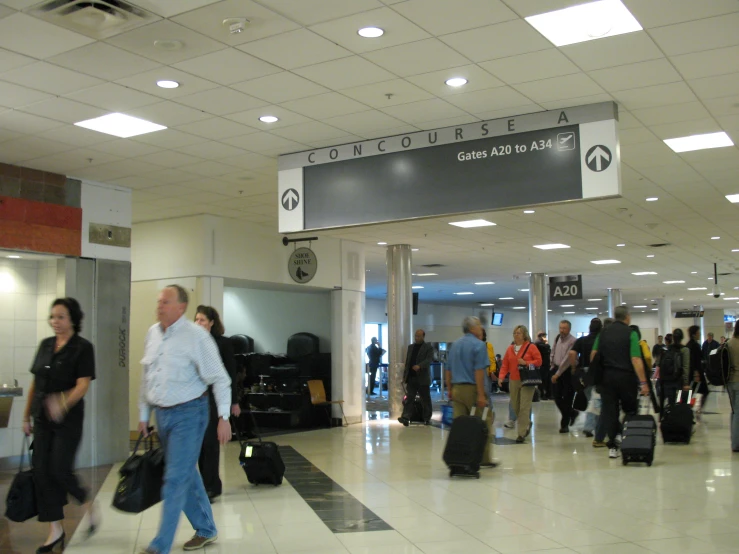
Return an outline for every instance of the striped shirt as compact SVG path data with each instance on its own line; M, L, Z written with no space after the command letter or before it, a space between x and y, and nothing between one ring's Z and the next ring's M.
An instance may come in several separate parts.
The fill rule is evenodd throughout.
M190 401L204 394L208 385L212 385L220 417L229 416L231 402L231 380L223 364L215 341L210 334L201 327L182 317L164 331L158 322L148 330L145 341L144 356L141 361L143 368L139 403L140 421L149 421L151 407L170 407Z

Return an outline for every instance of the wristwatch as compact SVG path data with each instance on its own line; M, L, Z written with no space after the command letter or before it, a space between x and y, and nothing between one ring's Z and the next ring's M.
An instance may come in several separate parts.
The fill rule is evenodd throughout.
M225 421L228 421L229 420L229 416L227 415L223 416L222 416L219 418Z

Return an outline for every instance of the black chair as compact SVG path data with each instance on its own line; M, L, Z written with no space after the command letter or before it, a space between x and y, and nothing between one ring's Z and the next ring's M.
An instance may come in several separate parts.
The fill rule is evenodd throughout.
M240 334L233 335L228 338L236 355L245 354L254 352L254 342L252 338L246 335Z
M287 347L287 357L291 360L295 361L305 356L319 353L319 337L313 334L304 332L294 334L288 338Z

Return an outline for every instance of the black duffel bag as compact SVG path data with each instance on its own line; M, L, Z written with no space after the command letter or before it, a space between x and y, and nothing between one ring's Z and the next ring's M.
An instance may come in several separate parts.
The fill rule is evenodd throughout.
M28 446L28 437L25 435L20 461L19 469L10 486L6 499L6 511L5 516L12 521L17 522L22 522L32 518L38 515L35 490L33 469L29 461L29 469L25 470L23 468L26 454L30 455L30 450L33 448Z
M132 455L119 470L120 477L114 496L112 504L116 509L129 513L140 513L161 501L161 492L164 476L164 453L162 448L154 448L150 427L148 438L145 442L146 451L142 454L137 453L139 446L144 439L143 433L140 434Z

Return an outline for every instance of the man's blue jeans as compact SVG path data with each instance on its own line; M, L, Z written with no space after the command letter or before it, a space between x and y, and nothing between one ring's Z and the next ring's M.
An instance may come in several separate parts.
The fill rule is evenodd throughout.
M180 516L183 511L194 529L197 535L207 538L216 536L217 532L210 504L197 465L209 414L208 397L204 396L175 407L156 410L158 432L165 454L165 467L164 484L162 490L162 515L158 534L148 547L160 554L168 554L171 549Z

